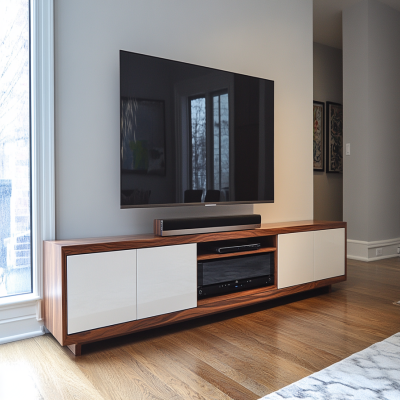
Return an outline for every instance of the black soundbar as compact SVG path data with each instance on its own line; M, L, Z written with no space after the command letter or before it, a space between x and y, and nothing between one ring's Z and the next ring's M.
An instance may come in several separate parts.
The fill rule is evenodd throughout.
M239 215L215 217L190 218L174 219L154 219L154 235L167 236L191 234L232 231L261 228L261 215L255 214L250 215Z

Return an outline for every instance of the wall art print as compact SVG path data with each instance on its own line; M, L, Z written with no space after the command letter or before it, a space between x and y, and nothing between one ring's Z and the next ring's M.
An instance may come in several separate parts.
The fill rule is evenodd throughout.
M166 175L165 158L165 106L164 101L158 100L140 99L129 97L123 97L121 100L121 169L123 173L132 173L162 175Z
M326 144L326 160L327 158L326 167L327 165L326 172L332 172L343 173L343 105L336 103L326 102L327 108L327 126L326 133L327 137Z
M324 171L324 125L325 105L323 102L315 101L313 103L313 167L315 171Z

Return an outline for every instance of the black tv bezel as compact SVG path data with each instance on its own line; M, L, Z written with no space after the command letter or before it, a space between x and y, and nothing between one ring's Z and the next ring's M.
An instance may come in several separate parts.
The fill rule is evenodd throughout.
M269 79L260 77L255 75L249 75L231 71L210 67L205 65L195 64L183 61L131 51L127 50L119 50L119 80L120 87L119 102L120 110L119 133L120 138L119 143L120 165L119 171L120 173L120 183L119 187L120 209L144 208L185 207L208 207L232 205L270 204L275 202L275 114L274 116L275 108L274 104L275 98L275 92L274 81ZM182 203L168 203L144 204L122 205L121 195L122 189L122 168L121 147L122 143L121 126L122 99L128 96L121 96L121 53L125 53L134 54L150 58L174 62L208 69L212 71L217 71L230 73L259 79L271 82L273 85L273 94L274 100L271 108L270 106L272 125L273 125L272 146L272 152L273 174L272 173L273 186L272 190L273 194L272 200L256 200L246 201L238 200L219 202L204 202Z

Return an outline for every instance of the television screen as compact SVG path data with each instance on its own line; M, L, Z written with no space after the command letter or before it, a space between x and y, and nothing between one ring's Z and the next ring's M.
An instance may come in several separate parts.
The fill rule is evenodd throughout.
M274 198L274 81L235 73L120 50L120 195L122 208L182 205L191 205L273 202Z

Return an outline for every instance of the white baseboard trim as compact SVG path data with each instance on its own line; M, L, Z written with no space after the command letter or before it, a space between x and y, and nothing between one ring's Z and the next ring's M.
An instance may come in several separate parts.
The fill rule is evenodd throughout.
M356 256L348 255L347 258L350 259L360 261L369 262L374 261L391 258L399 256L397 254L395 255L383 256L371 258L358 257Z
M368 262L380 260L400 256L397 252L397 248L400 247L400 238L391 239L378 241L370 241L372 242L354 240L350 239L347 240L347 257L350 259ZM377 249L382 249L382 255L376 255Z
M43 321L40 314L40 300L31 300L22 302L6 304L2 304L0 308L0 344L6 343L42 335L44 334L43 325Z
M44 333L42 329L39 329L41 330L29 332L22 334L15 335L2 338L0 338L0 345L8 343L25 339L27 339L39 336L44 335Z

